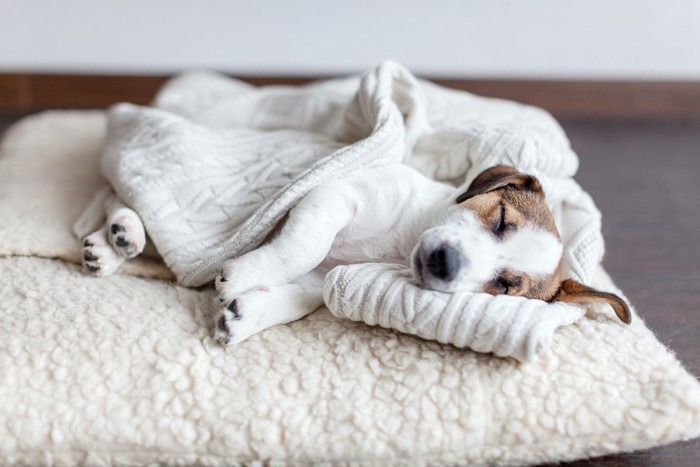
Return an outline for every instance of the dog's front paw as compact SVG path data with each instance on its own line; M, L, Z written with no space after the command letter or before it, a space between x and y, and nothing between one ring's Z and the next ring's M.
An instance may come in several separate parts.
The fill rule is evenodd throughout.
M124 261L123 257L117 254L107 240L105 230L103 229L84 238L81 253L81 258L84 269L89 272L99 277L109 275L115 272Z
M144 249L146 242L145 230L141 221L136 213L129 209L122 209L109 219L107 235L110 243L115 251L125 258L130 259L140 254Z
M250 268L251 261L249 261L250 257L246 255L242 257L227 261L224 265L221 272L215 279L214 284L220 301L225 302L231 302L235 298L249 291L266 291L270 289L270 286L259 279L268 275L262 270L262 266L258 268Z

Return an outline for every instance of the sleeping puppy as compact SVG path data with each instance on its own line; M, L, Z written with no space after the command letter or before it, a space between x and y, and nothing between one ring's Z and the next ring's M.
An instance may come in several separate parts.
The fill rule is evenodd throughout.
M484 292L494 295L504 294L583 305L599 302L610 304L620 320L627 324L632 319L627 305L618 296L592 289L572 280L561 281L562 243L539 181L508 166L496 166L481 173L464 192L455 197L453 187L430 179L408 166L399 164L363 170L343 179L326 183L312 190L289 212L287 217L265 243L253 251L225 262L215 284L221 305L216 315L214 337L224 344L236 343L269 327L301 318L323 304L322 291L324 274L336 265L366 262L383 262L405 264L411 267L415 282L423 288L446 292ZM113 198L109 203L107 226L85 238L82 257L86 269L98 275L110 274L125 260L141 252L146 241L143 226L137 214Z

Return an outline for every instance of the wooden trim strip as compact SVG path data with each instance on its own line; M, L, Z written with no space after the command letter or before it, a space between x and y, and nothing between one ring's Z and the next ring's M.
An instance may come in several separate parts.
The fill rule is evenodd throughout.
M441 79L431 79L441 85L485 96L504 98L542 107L560 118L657 119L700 119L700 81L594 81ZM104 108L114 103L126 101L138 104L147 104L168 77L164 76L134 76L47 74L0 74L0 111L13 111L26 112L47 108ZM306 83L320 77L277 77L245 76L239 78L256 85L286 84L297 85Z
M475 80L455 82L435 80L437 83L470 91L476 94L509 99L541 107L560 118L663 119L667 120L684 119L700 119L700 81L497 81Z
M10 110L14 111L19 109L20 105L19 99L20 91L19 89L20 75L0 75L0 110Z

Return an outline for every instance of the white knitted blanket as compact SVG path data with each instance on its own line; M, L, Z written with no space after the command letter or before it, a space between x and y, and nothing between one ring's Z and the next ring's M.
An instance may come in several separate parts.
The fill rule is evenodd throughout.
M365 167L403 161L431 177L457 185L467 185L480 171L497 164L509 164L540 178L564 240L564 275L588 283L603 253L599 213L589 196L571 179L579 164L561 128L548 113L536 108L444 88L417 79L403 67L389 61L359 77L315 83L304 87L256 87L211 73L189 73L172 80L160 91L152 108L124 104L111 108L102 169L119 195L140 214L155 245L182 285L199 286L211 281L225 260L257 247L291 207L313 187ZM554 316L551 330L576 318L551 309L541 317ZM498 308L517 310L522 304L503 297L489 298ZM357 319L357 311L331 306L333 313ZM444 314L444 302L436 297L430 308L437 315ZM423 332L422 336L437 339L436 329ZM369 323L382 322L363 313L363 320ZM460 298L466 307L472 296L468 293Z

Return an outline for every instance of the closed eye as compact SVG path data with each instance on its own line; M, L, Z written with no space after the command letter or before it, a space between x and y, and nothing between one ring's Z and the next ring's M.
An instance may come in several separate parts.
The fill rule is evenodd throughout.
M497 221L493 229L493 233L498 237L504 236L506 232L516 230L517 226L514 224L506 222L506 205L502 200L499 204L499 216Z
M518 277L509 278L509 279L501 276L497 278L493 281L495 288L499 294L507 295L512 287L513 288L520 287L522 284L522 278Z
M509 283L505 280L501 278L497 278L494 282L496 289L499 294L508 294L509 289L510 287Z

